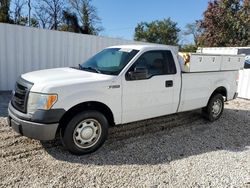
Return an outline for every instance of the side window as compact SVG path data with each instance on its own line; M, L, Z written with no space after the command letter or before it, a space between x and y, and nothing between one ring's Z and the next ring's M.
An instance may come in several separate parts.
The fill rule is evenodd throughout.
M174 59L172 54L171 51L165 51L165 58L167 62L166 64L167 68L166 67L167 71L167 74L176 74L176 67Z
M146 52L139 57L136 62L132 65L127 74L126 78L129 80L133 80L148 79L154 76L161 75L176 74L176 69L174 60L171 51L148 51L150 52Z

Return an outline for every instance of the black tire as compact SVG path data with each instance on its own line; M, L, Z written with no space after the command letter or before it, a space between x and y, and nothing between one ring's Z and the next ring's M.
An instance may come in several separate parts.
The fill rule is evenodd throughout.
M103 114L97 111L91 111L93 110L89 111L85 111L78 114L71 119L66 127L61 130L61 140L65 149L66 149L73 154L77 155L81 155L91 153L95 151L103 145L106 140L108 136L108 127L109 127L107 119ZM93 145L91 145L87 146L88 142L87 142L85 137L91 134L90 131L91 131L93 136L97 136L89 143L93 142ZM82 141L86 141L83 145ZM81 133L79 135L79 131L80 129ZM97 128L95 130L95 127L99 127ZM90 139L92 138L91 136Z
M220 94L214 94L210 99L207 106L206 107L202 109L203 114L206 119L212 122L213 122L219 119L221 116L223 112L224 108L224 99L222 95Z

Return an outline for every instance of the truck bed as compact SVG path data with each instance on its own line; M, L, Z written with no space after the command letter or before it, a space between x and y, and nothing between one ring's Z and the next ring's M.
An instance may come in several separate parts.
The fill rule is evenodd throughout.
M236 82L238 74L238 70L234 71L230 71L212 72L205 72L187 73L183 73L181 74L182 80L182 87L180 95L180 103L179 107L177 111L179 112L191 110L201 108L207 105L209 99L214 90L219 87L226 87L226 90L230 92L228 93L227 94L227 100L229 100L233 99L235 92L233 91L237 91L237 84Z

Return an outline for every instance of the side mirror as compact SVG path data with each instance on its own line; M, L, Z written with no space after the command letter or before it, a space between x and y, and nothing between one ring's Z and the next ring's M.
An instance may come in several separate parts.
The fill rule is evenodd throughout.
M129 81L130 80L136 80L147 79L148 77L148 69L145 67L136 67L135 66L134 71L132 71L128 72Z
M249 62L247 61L246 60L244 67L244 69L249 69L250 67L250 60Z
M244 69L245 68L246 69L250 69L250 56L246 56L245 61Z

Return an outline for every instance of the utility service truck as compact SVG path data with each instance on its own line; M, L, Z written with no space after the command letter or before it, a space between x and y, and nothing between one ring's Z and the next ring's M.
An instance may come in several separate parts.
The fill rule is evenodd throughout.
M85 62L76 67L50 69L32 72L21 75L17 81L13 96L8 108L9 115L8 120L10 126L17 132L27 137L40 140L54 140L58 132L65 148L74 154L84 154L94 152L104 143L108 135L108 128L115 125L128 123L201 108L204 115L209 121L216 121L222 114L225 101L237 98L237 82L239 69L243 68L245 55L229 55L194 53L186 56L182 54L178 55L178 51L175 47L159 45L125 45L106 48Z

